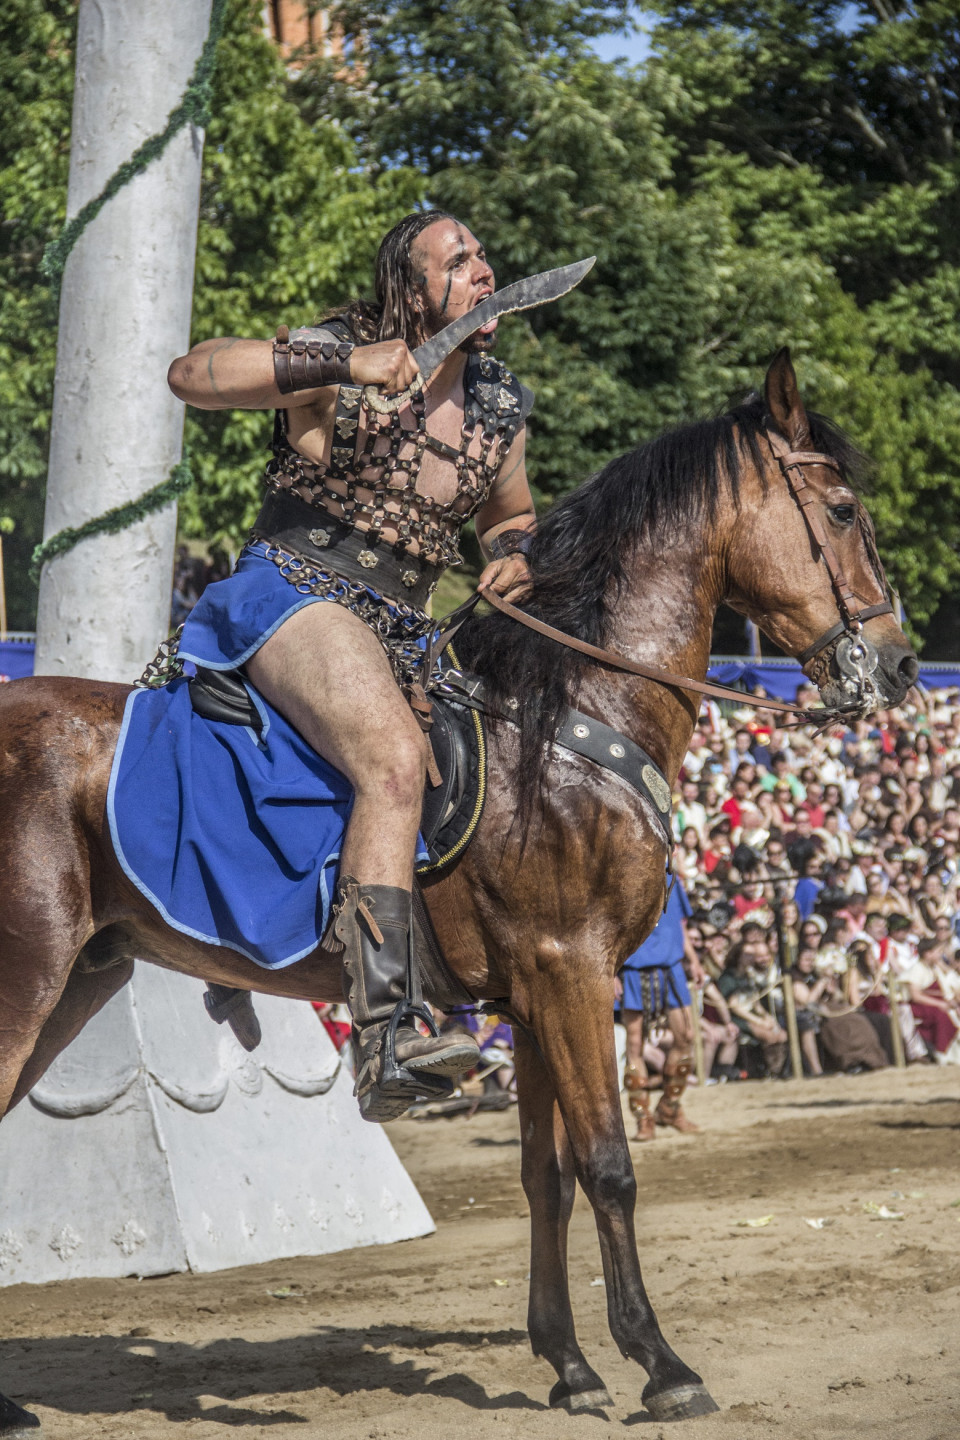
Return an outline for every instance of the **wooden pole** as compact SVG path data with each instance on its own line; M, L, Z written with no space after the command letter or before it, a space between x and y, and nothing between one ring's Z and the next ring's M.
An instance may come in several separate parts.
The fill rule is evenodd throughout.
M888 977L887 991L890 1007L890 1021L891 1043L893 1052L895 1068L902 1070L906 1068L906 1062L903 1038L899 1015L899 982L897 977L891 973Z
M700 1023L700 1017L697 1004L693 1003L690 1007L690 1012L693 1031L693 1040L695 1063L695 1071L699 1088L703 1088L706 1083L706 1079L702 1033Z
M149 165L114 195L80 235L66 263L61 292L44 539L136 499L165 479L180 458L184 408L166 385L167 366L189 346L203 133L187 124ZM148 138L160 132L183 95L209 30L211 0L153 0L133 7L128 0L80 0L67 214L73 217ZM117 534L95 534L44 565L39 591L35 673L133 681L168 633L177 508L173 502Z
M793 980L789 974L783 974L782 981L786 1026L788 1037L792 1073L793 1079L803 1079L802 1053L799 1036Z

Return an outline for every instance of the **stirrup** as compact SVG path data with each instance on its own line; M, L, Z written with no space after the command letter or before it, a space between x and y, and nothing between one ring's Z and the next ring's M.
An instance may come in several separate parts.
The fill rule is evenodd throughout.
M411 1093L422 1098L440 1098L451 1095L455 1089L451 1077L434 1076L411 1069L397 1060L396 1043L399 1027L406 1020L421 1020L427 1027L432 1038L439 1038L440 1032L433 1016L425 1004L407 996L396 1006L383 1039L381 1065L377 1088L386 1095Z
M261 1028L254 1009L250 992L209 982L203 996L204 1007L215 1024L222 1025L225 1021L242 1047L249 1052L255 1050L262 1041Z
M448 1099L454 1092L454 1081L448 1077L413 1072L398 1062L396 1055L396 1036L400 1024L404 1018L421 1018L435 1037L438 1033L433 1017L422 1005L405 998L396 1007L380 1043L379 1076L358 1095L361 1118L374 1123L383 1123L400 1118L416 1102Z

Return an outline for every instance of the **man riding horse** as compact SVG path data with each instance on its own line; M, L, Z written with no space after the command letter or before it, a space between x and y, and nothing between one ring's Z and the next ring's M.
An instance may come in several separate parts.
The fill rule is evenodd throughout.
M524 595L529 573L525 557L536 522L525 470L525 420L534 399L491 354L497 336L494 318L445 358L425 390L386 414L365 404L363 386L394 394L414 383L419 369L410 349L438 333L494 292L494 275L479 241L452 215L429 210L406 217L384 238L376 260L376 302L356 301L315 329L278 332L276 341L227 338L203 341L170 367L169 382L176 396L199 409L274 409L276 418L266 500L233 576L208 588L184 625L178 655L210 671L242 669L251 683L354 788L355 798L341 853L339 886L324 946L343 953L344 985L354 1020L358 1098L364 1118L381 1121L401 1114L430 1077L453 1077L473 1067L480 1058L473 1038L462 1032L425 1036L409 1016L395 1030L395 1064L383 1071L390 1021L405 998L411 950L413 869L427 762L425 737L400 688L418 679L423 639L435 628L423 608L444 568L459 563L458 532L472 516L487 563L479 583L508 598ZM257 1029L248 992L211 985L206 1000L214 1019L228 1018L241 1039Z

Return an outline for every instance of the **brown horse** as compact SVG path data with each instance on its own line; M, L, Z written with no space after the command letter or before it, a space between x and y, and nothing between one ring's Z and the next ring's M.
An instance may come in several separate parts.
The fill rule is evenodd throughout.
M475 996L508 1000L514 1018L524 1185L533 1224L528 1324L532 1345L559 1373L550 1403L579 1411L612 1403L576 1340L567 1284L566 1235L577 1179L594 1209L602 1253L610 1329L620 1349L649 1373L642 1398L656 1419L676 1419L716 1408L701 1381L665 1341L642 1283L633 1223L636 1183L622 1116L612 1026L614 974L656 923L664 899L665 846L646 801L620 778L550 744L558 707L572 702L646 748L672 782L677 775L697 716L697 696L588 661L498 615L474 621L462 637L461 657L485 674L491 692L518 698L519 725L498 725L493 731L488 799L478 834L462 860L431 883L426 896L438 935L454 971ZM838 634L808 662L828 707L845 701L848 715L900 702L918 670L910 646L889 613L868 620L862 635L874 667L852 684L834 664L844 603L871 607L888 598L868 523L854 489L858 454L830 423L805 412L786 351L769 368L765 394L720 418L685 427L615 461L547 514L532 557L535 586L528 608L544 620L628 657L704 678L714 613L722 600L751 618L784 650L796 656L835 628ZM342 992L338 962L320 950L292 967L268 972L233 952L193 941L170 928L126 878L112 850L105 818L106 793L127 687L76 680L36 678L6 686L0 694L0 1038L0 1115L23 1098L90 1017L131 978L134 957L211 981L291 997L338 1000ZM838 469L808 456L802 467L819 541L770 449L827 451ZM0 1436L24 1425L24 1412L0 1397ZM837 564L847 578L847 601L838 600ZM832 565L823 563L823 538L832 546Z

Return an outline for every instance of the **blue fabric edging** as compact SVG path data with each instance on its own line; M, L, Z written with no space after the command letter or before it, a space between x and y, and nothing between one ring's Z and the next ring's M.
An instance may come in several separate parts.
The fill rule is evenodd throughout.
M264 968L283 968L302 959L318 946L329 917L343 835L354 800L350 782L312 750L299 735L251 686L247 687L265 723L260 740L251 728L208 720L193 712L186 678L158 690L136 690L128 697L109 782L107 812L113 847L124 873L170 926L199 941L232 949Z

